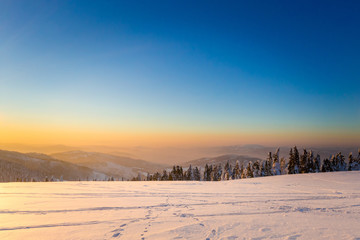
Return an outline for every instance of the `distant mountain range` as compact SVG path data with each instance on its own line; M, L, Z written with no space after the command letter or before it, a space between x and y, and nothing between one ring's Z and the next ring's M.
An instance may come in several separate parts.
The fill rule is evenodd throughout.
M136 176L140 173L144 175L148 172L153 173L157 171L160 171L169 165L153 163L142 160L108 154L100 153L96 152L74 151L65 152L52 154L51 153L51 157L76 164L80 166L84 166L103 173L109 176L119 177L127 179L130 179Z
M106 175L86 167L55 159L45 154L31 153L27 154L16 152L0 150L0 181L44 181L53 179L57 181L61 179L68 180L106 179Z
M168 167L166 165L155 164L141 160L94 152L72 151L48 155L40 153L22 153L11 151L0 150L0 181L25 181L68 180L105 180L111 178L128 180L140 174L144 175L148 172L152 173Z

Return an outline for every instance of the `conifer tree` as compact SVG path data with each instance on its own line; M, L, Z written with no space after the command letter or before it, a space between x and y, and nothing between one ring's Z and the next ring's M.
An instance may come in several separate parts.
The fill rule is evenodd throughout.
M259 161L257 161L252 165L253 173L254 177L260 177L261 175L260 165Z
M295 174L295 159L293 151L293 148L290 148L289 158L288 169L288 174Z
M266 172L267 176L275 175L274 174L272 170L273 160L272 154L270 151L268 154L267 163Z
M163 170L163 174L161 178L162 181L166 181L170 178L169 177L166 170Z
M338 171L338 167L337 169L338 165L337 158L336 159L335 155L331 155L330 161L332 170L334 171Z
M286 162L284 157L282 157L280 161L280 174L282 175L286 174Z
M327 158L323 161L323 163L321 169L322 172L332 172L333 170L331 161Z
M204 170L204 175L203 180L205 181L209 181L209 177L208 173L209 169L208 164L206 164Z
M221 164L219 164L217 169L216 178L217 180L215 181L221 181L222 173L223 172L222 169Z
M240 170L240 174L241 178L245 178L245 172L244 174L245 170L243 163L241 163Z
M273 175L281 175L280 161L279 154L280 149L278 148L273 156L273 160L272 171Z
M252 163L251 160L248 164L246 171L246 177L249 178L253 178L254 176L252 167Z
M184 180L194 180L193 177L193 170L191 164L190 164L189 168L187 170L184 178L186 179Z
M315 169L314 164L314 158L312 150L311 149L308 153L307 158L307 168L306 166L307 172L311 173L316 171L313 170Z
M348 160L349 158L349 164L348 171L350 171L354 170L354 164L355 162L352 155L352 151L349 155Z
M223 175L222 179L224 180L228 180L231 179L232 172L231 171L231 167L229 163L229 162L228 160L224 167Z
M338 165L337 169L338 167L339 171L345 171L347 170L347 166L345 165L347 165L345 161L345 157L343 156L341 152L338 153L336 158L337 158Z
M300 169L299 170L300 164L300 158L298 150L296 146L294 146L294 154L293 152L294 156L294 173L297 174L299 173Z
M194 172L193 176L194 174L194 179L192 180L199 181L201 180L200 173L200 172L197 166L196 168L195 166Z
M307 155L308 155L306 150L304 147L303 152L303 153L300 157L300 173L308 173L307 164Z
M239 163L240 162L236 161L235 168L234 166L232 177L234 179L239 179L241 178L240 169Z
M266 176L266 172L265 174L266 170L266 163L267 161L266 160L261 162L261 166L260 173L261 171L261 176Z
M319 171L320 173L321 163L320 156L318 153L317 155L314 162L314 172L318 173Z

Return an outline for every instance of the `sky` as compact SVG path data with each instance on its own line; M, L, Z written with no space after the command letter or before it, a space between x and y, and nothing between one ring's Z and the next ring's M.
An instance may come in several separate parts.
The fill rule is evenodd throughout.
M55 1L1 0L0 5L0 143L61 144L79 145L92 144L119 146L189 146L246 144L281 145L307 144L320 145L360 145L360 1L161 1Z

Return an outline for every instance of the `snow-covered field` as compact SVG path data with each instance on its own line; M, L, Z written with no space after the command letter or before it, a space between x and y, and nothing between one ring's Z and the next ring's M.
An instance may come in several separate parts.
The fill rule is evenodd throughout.
M64 182L42 183L0 183L0 239L198 239L347 239L360 239L360 172L339 172L335 173L302 174L218 182Z

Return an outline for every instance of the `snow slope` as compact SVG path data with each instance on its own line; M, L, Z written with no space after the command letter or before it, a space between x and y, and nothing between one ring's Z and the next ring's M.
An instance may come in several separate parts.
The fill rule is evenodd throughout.
M335 173L301 174L217 182L72 182L28 183L0 183L0 239L205 239L360 239L360 172L337 172Z

